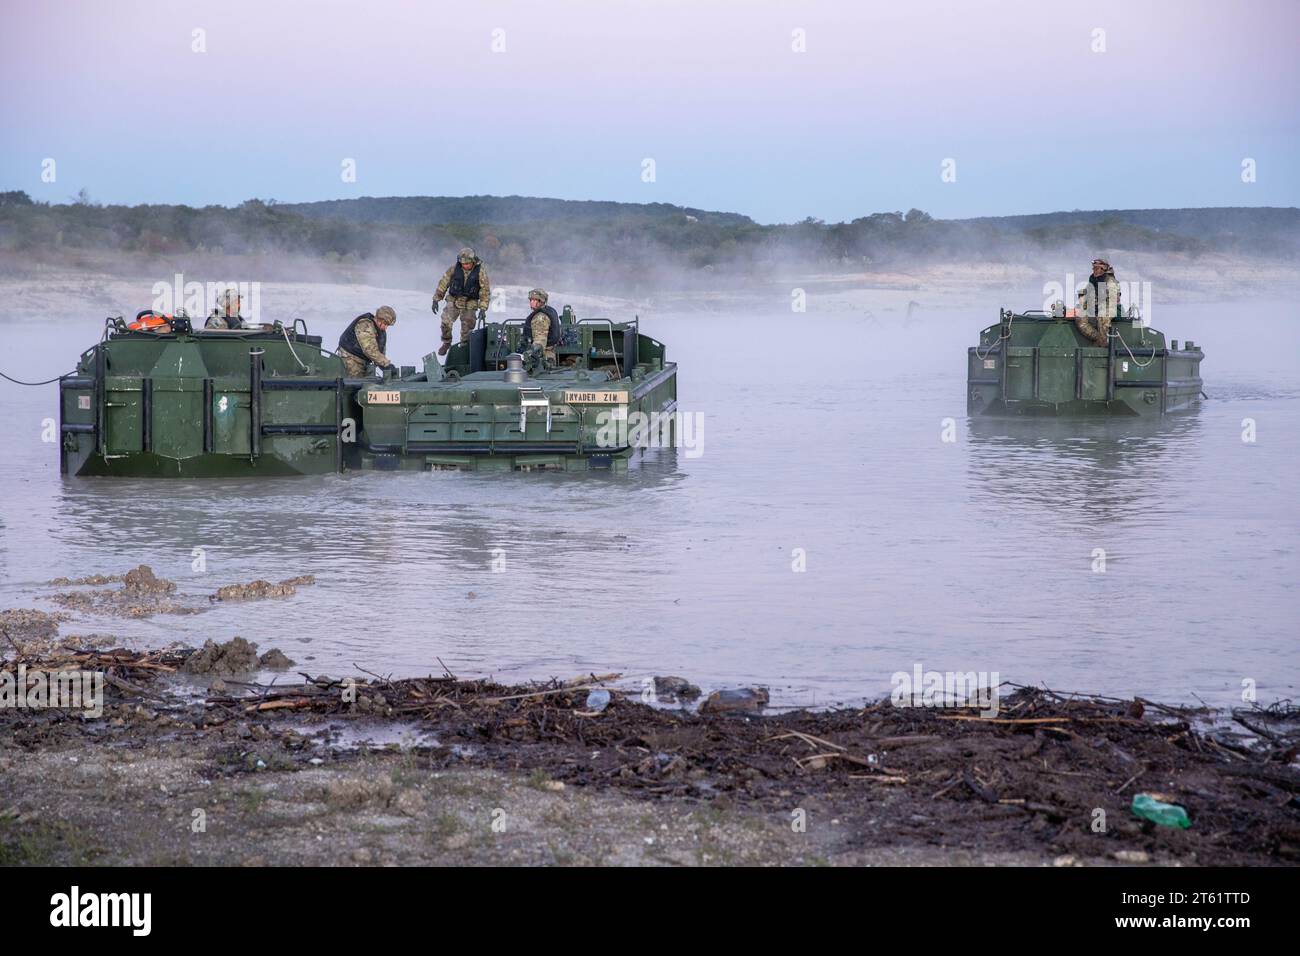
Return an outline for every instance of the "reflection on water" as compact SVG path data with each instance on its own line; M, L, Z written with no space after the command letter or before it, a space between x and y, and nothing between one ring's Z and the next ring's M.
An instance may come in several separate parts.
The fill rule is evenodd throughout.
M261 481L168 482L60 479L54 447L40 441L41 420L54 414L54 389L3 388L8 427L0 437L0 606L31 606L52 592L40 582L150 564L204 610L193 616L135 621L73 620L64 633L108 632L149 644L234 636L281 647L312 673L365 667L395 674L453 671L515 679L620 671L630 678L675 672L707 686L765 682L779 703L829 703L888 693L893 672L912 669L998 671L1002 678L1075 690L1233 703L1245 678L1256 680L1264 700L1296 694L1299 524L1293 478L1300 448L1300 381L1296 327L1281 314L1254 323L1255 339L1275 344L1264 354L1226 340L1208 309L1185 311L1171 333L1205 343L1207 404L1162 422L971 421L964 417L965 349L989 316L975 313L864 325L852 317L797 317L804 326L790 343L789 315L660 317L645 323L682 365L681 408L704 414L704 454L698 458L658 451L628 474L363 474ZM70 320L39 325L6 323L11 354L33 355L33 372L69 362ZM205 597L226 583L307 574L318 582L286 600L209 605ZM1240 440L1245 417L1257 421L1258 441ZM947 419L955 422L957 442L941 440Z
M1178 501L1168 501L1163 490L1178 480L1177 469L1191 466L1202 421L1194 410L1161 420L1129 422L1078 422L970 419L967 430L970 499L975 506L992 505L1031 520L1075 520L1080 514L1112 520L1135 519L1155 513L1178 511Z

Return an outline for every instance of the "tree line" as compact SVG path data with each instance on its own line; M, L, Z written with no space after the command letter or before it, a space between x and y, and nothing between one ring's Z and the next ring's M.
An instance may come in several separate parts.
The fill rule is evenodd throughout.
M487 261L509 270L556 276L661 277L666 273L760 275L785 266L851 272L943 261L1027 260L1055 249L1141 250L1194 256L1221 253L1289 260L1300 258L1300 210L1264 208L1080 211L1016 217L940 221L920 210L881 212L835 224L812 218L797 223L764 225L736 213L714 213L666 204L588 203L520 197L432 197L364 199L292 205L253 198L237 206L99 205L84 190L67 203L37 202L23 191L0 192L0 250L38 261L64 250L111 252L153 257L196 253L299 256L334 263L449 261L461 245L473 245Z

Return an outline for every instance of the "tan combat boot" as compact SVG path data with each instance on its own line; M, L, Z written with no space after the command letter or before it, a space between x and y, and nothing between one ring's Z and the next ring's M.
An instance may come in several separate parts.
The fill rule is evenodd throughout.
M450 342L443 342L437 354L441 356L445 356L448 352L450 347Z

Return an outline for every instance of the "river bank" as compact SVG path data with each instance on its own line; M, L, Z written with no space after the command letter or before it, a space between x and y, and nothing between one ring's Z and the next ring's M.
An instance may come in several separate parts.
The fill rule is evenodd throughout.
M1201 709L1060 694L1041 688L1004 687L998 718L984 720L974 708L894 706L889 699L860 708L764 714L757 695L713 696L703 704L619 690L615 674L517 686L444 675L398 681L362 672L347 678L300 674L257 684L230 672L250 650L233 644L148 652L86 647L48 635L27 641L9 626L7 670L101 672L106 682L101 718L52 709L0 708L0 861L6 864L321 865L499 864L831 865L1293 865L1300 857L1295 712L1256 710L1233 732ZM1188 830L1161 826L1134 817L1128 806L1139 791L1185 807L1193 823ZM608 688L612 699L602 710L588 698L592 688Z

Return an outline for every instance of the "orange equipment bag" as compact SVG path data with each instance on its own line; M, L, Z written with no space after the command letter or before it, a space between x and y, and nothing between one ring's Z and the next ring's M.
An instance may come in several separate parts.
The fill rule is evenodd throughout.
M136 320L128 325L128 329L134 331L151 331L171 327L172 317L152 310L143 310L137 314Z

